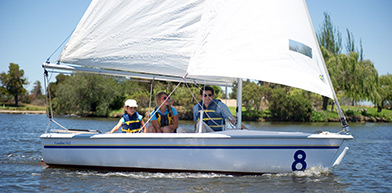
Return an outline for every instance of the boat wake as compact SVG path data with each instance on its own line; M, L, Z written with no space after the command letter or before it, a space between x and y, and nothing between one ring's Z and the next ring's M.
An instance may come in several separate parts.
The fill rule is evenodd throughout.
M88 170L83 171L77 171L72 174L83 176L89 176L112 177L123 177L139 179L187 179L192 178L201 179L224 178L232 178L236 175L223 174L211 173L184 173L180 172L166 173L142 172L107 172ZM251 176L258 177L276 178L285 177L310 177L329 176L333 174L329 168L323 167L314 167L306 169L305 171L298 171L287 173L272 174L254 175L244 175L251 178Z
M103 173L95 171L78 171L80 172L76 172L76 174L84 176L88 176L92 175L104 177L125 177L141 179L147 179L154 178L158 179L167 178L176 179L195 178L203 178L207 179L211 178L215 178L234 177L231 175L222 174L210 173L162 173L140 172L113 172Z
M331 170L330 172L330 169L326 167L312 167L302 171L296 171L288 173L270 174L264 174L264 176L279 177L285 177L289 176L296 177L311 177L324 176L328 176L333 174Z

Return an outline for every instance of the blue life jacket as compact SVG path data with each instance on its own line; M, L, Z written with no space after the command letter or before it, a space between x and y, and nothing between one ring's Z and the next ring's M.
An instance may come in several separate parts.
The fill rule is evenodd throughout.
M197 115L196 113L197 119L198 122L200 120L200 116L201 106L202 105L204 109L203 117L203 121L212 129L215 131L222 131L225 121L221 114L217 112L218 104L221 101L217 99L214 99L212 100L207 109L204 105L202 100L197 107L198 107ZM207 115L208 113L208 117Z
M141 123L139 119L139 115L136 111L132 116L130 116L126 113L122 116L124 120L125 123L123 123L122 128L121 127L123 133L130 133L137 132L141 127Z
M171 113L170 112L166 115L165 115L159 111L158 112L158 108L156 106L155 110L158 123L160 126L161 127L167 126L173 124L173 117ZM171 108L170 106L169 108Z

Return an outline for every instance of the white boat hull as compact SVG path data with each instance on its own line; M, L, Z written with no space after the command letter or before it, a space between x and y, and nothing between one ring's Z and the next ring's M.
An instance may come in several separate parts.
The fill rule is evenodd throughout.
M294 170L301 170L312 167L332 167L339 155L345 147L343 141L354 138L350 135L344 135L327 133L319 134L312 134L297 132L278 132L236 130L212 133L163 134L165 133L153 134L146 133L130 134L67 134L49 133L41 135L42 147L42 155L45 163L49 165L61 165L90 167L117 168L133 170L208 172L239 173L277 173L290 172Z

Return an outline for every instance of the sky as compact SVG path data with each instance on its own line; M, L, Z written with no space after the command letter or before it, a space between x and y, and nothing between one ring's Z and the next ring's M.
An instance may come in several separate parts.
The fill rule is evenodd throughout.
M48 58L63 42L71 33L78 23L91 1L92 0L0 0L0 72L8 72L9 63L16 63L24 70L25 76L30 84L25 88L29 91L33 90L34 84L38 79L43 86L43 70L41 66ZM364 54L364 58L372 61L379 74L379 75L392 74L392 62L390 58L392 54L392 0L306 0L307 4L312 21L316 32L320 31L324 18L324 12L328 13L334 26L341 32L344 46L346 42L346 29L350 30L354 36L356 45L359 49L359 43L361 38ZM61 52L57 52L51 58L51 62L55 62ZM53 76L50 81L56 81Z

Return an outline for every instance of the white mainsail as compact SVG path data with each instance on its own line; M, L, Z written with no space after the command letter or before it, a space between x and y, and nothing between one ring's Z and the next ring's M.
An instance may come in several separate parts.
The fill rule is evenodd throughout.
M193 0L189 1L177 0L162 1L114 0L93 0L78 25L62 53L61 62L93 67L165 75L181 77L185 75L190 56L193 49L193 42L199 28L203 0Z
M328 76L308 13L305 1L301 0L279 0L275 1L261 0L238 1L234 0L195 0L189 1L177 0L155 1L93 0L62 53L61 62L85 66L143 73L181 77L188 73L190 78L203 78L207 80L221 80L231 83L240 78L259 80L282 84L307 90L332 98L333 94Z

